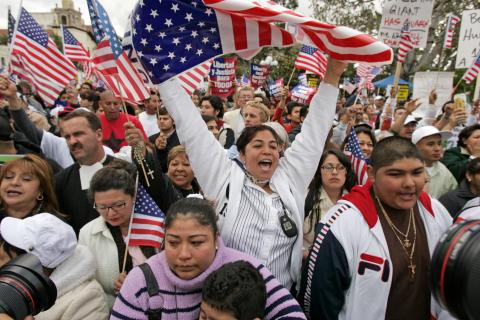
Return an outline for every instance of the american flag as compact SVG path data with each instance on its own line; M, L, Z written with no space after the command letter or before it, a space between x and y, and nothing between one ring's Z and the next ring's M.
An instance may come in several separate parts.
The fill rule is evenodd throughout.
M359 64L356 70L358 87L361 88L365 88L369 90L373 90L375 89L374 85L372 81L381 70L381 68L377 67L370 66L365 64Z
M397 58L398 62L399 62L403 63L408 52L414 47L410 37L409 22L407 19L402 29Z
M177 76L177 78L182 86L190 96L195 89L197 89L204 79L209 74L211 65L212 65L212 60L203 63L189 70L184 72Z
M298 55L295 61L294 67L298 69L303 69L311 72L318 75L323 79L327 66L327 60L325 56L316 48L308 45L303 45L300 50Z
M244 51L254 55L262 46L288 46L294 43L293 36L285 30L265 22L248 21L241 17L218 12L205 6L202 1L181 0L175 1L140 0L131 15L131 25L132 35L130 44L124 41L124 45L131 45L153 84L159 84L217 56L233 52Z
M459 17L452 14L447 15L447 22L445 34L444 43L443 47L447 49L452 48L452 41L456 24L460 21Z
M480 50L479 50L474 62L470 68L467 71L463 77L466 83L470 83L476 78L480 71Z
M164 225L165 215L151 197L142 185L138 182L138 187L134 210L134 212L130 226L129 234L129 238L128 246L148 246L160 248L164 238Z
M305 35L303 43L313 45L333 58L339 60L353 62L366 62L374 64L383 64L392 62L393 58L392 49L381 41L352 29L345 27L339 27L318 21L319 20L304 16L292 10L279 5L272 1L262 0L204 0L203 2L209 7L215 9L216 13L222 12L237 17L241 17L250 20L264 21L270 23L276 22L293 23L297 24L299 31L303 31ZM241 37L244 34L238 33Z
M87 0L88 7L97 48L93 54L92 60L94 64L94 71L98 78L105 82L115 95L120 96L130 101L135 102L142 101L149 98L150 94L144 83L142 78L124 51L117 35L104 8L98 1L92 0Z
M83 69L85 73L85 79L89 79L91 77L92 69L90 54L83 46L64 25L61 25L63 47L65 56L72 61L77 61L82 63Z
M21 65L22 70L31 81L38 93L46 103L52 105L59 94L76 76L77 70L70 60L63 55L58 49L53 41L49 39L48 35L25 9L21 7L21 12L17 28L12 40L11 49L12 56L16 56Z
M18 56L16 55L12 55L10 56L9 67L9 73L13 75L15 75L19 78L32 82L25 73L22 65ZM11 13L11 10L9 6L8 8L8 28L7 43L9 47L11 46L11 42L12 42L15 25L15 19Z
M352 165L352 168L355 175L356 183L359 185L363 185L368 181L367 166L366 159L362 152L360 148L359 142L354 128L352 128L349 134L347 143L346 154L349 158Z

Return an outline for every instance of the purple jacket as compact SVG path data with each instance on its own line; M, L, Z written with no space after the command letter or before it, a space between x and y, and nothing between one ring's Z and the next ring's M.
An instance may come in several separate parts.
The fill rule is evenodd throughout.
M137 267L131 270L127 277L115 302L110 319L148 319L146 312L148 308L153 309L162 308L162 319L198 319L202 297L202 289L203 283L209 274L216 270L226 263L242 260L248 261L259 270L265 281L267 292L266 319L307 319L297 301L290 294L275 278L268 269L246 254L224 246L223 242L218 238L218 249L214 260L207 270L192 280L183 280L177 277L168 266L164 251L147 260L157 280L160 291L160 295L150 298L148 296L145 279L141 270Z

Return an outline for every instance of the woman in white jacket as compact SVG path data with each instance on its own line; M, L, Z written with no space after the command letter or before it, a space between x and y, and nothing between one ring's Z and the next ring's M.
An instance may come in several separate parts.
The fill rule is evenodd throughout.
M304 213L304 201L308 185L314 174L335 114L335 106L338 93L337 84L346 64L330 59L324 80L310 106L310 111L296 140L280 159L279 138L271 128L261 125L245 129L236 143L240 153L240 161L230 160L222 147L208 130L191 100L175 80L168 81L160 86L160 91L164 104L175 121L177 133L181 142L186 148L193 170L206 197L215 201L221 235L227 246L248 253L261 261L287 289L299 280L302 257L302 237Z

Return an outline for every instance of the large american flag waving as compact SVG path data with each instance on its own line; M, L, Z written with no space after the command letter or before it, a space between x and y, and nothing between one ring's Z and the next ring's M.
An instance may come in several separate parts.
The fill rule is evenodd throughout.
M241 0L206 0L202 1L196 0L140 0L131 15L131 44L153 84L159 84L214 57L234 52L248 58L257 53L260 48L267 46L285 47L297 43L293 35L285 30L274 25L273 22L284 22L297 23L308 36L306 40L335 59L350 61L359 61L377 64L391 63L393 54L391 48L376 39L348 28L325 24L287 9L272 2Z

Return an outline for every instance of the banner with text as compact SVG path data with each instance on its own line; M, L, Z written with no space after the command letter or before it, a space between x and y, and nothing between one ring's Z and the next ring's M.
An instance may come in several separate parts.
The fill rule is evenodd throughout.
M463 11L459 36L458 49L455 68L458 69L464 69L468 68L472 65L477 54L480 49L480 8L475 10L469 10Z
M453 86L453 82L454 72L417 72L414 77L412 99L420 98L421 106L413 112L414 117L423 117L428 111L429 106L428 99L430 92L435 89L438 97L435 106L439 109L445 102L449 101Z
M210 80L213 84L211 92L212 95L216 95L222 97L227 97L234 94L234 88L233 84L235 79L235 71L236 67L237 57L229 57L227 58L216 58L213 62L211 66L210 73Z
M282 89L284 85L284 79L282 78L277 80L268 82L268 91L270 96L270 100L274 103L278 103L281 99L282 91Z
M312 98L316 91L316 89L310 87L305 85L299 84L292 89L290 97L292 101L295 101L304 104L309 105Z
M384 0L382 18L378 38L386 44L394 48L398 48L401 35L401 31L406 20L408 20L410 24L410 38L415 48L422 48L426 47L429 26L431 22L431 17L434 1L435 0L424 0L420 1L416 0Z
M263 66L255 64L251 64L250 83L251 86L256 89L263 86L265 83L267 79L270 72L270 70L268 66Z

